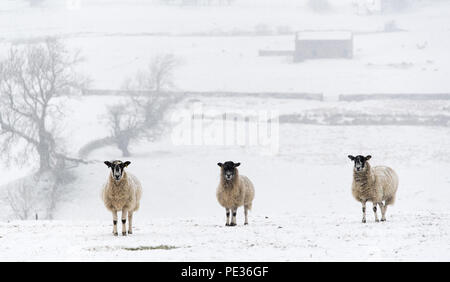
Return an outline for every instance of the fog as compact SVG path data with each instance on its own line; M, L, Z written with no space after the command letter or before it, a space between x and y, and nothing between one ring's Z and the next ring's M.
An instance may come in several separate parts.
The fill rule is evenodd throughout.
M67 224L80 220L110 222L111 218L99 195L110 173L103 161L131 160L128 170L143 182L143 198L136 222L170 217L174 223L183 218L202 221L205 226L222 221L224 213L214 197L219 178L217 163L232 160L241 162L240 170L255 183L257 198L253 214L261 225L269 214L285 222L306 220L299 215L313 214L319 216L318 228L325 226L330 212L338 221L359 220L361 205L351 197L352 164L347 155L372 155L371 163L392 166L400 175L399 201L392 211L402 223L415 213L438 214L433 220L449 220L450 214L445 200L449 195L450 142L450 1L399 0L29 0L1 0L0 5L0 167L0 222L59 219ZM400 259L407 256L420 259L420 251L393 255L382 248L379 256ZM449 238L447 232L433 242L438 247ZM418 236L423 230L401 226ZM448 252L438 254L437 259L448 259ZM433 249L425 248L425 254L433 254ZM280 244L290 244L288 236ZM289 259L301 259L292 253ZM322 259L333 258L320 253ZM399 231L393 237L405 235Z

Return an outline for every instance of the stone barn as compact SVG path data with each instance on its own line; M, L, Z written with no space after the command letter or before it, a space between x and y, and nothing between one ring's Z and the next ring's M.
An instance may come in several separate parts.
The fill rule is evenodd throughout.
M298 32L296 35L295 41L294 62L298 62L310 59L335 58L346 58L348 59L353 57L353 36L351 32Z

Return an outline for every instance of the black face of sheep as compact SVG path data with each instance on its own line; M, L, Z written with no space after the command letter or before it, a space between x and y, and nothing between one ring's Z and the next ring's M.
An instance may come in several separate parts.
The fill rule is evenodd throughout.
M224 170L224 174L225 180L230 181L233 179L236 174L236 167L237 167L241 164L239 163L235 163L231 161L228 161L224 163L218 163L218 166L222 168Z
M360 171L364 170L366 162L371 159L371 156L369 155L365 157L361 155L359 155L355 157L351 155L349 155L348 158L352 161L354 161L354 169L359 172Z
M111 170L113 176L116 181L120 181L123 175L124 168L128 166L130 163L129 161L123 162L119 160L116 160L112 162L106 161L104 162Z

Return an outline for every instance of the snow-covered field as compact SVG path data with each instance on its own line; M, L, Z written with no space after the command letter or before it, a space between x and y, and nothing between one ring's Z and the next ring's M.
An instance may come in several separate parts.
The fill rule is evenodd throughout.
M291 57L258 57L258 49L294 50L294 35L259 37L176 37L157 36L147 37L138 36L129 37L102 37L67 39L68 44L83 51L87 59L85 66L91 76L97 78L92 88L115 89L120 88L124 76L133 75L137 69L146 67L152 56L164 53L173 53L183 62L177 72L176 86L181 90L218 91L306 92L322 93L330 97L348 93L446 93L450 87L447 77L450 70L450 56L447 51L450 44L450 31L388 33L355 35L354 39L355 57L351 60L342 59L328 60L313 60L294 64ZM428 43L427 49L417 49L416 44ZM107 51L97 54L99 48Z
M287 261L312 260L449 260L450 215L448 205L450 178L448 161L427 162L421 165L410 165L408 156L420 152L413 144L402 152L394 151L383 157L383 163L392 165L401 177L397 203L388 209L388 222L374 223L372 213L368 211L368 224L361 224L361 206L353 199L350 192L351 164L345 157L346 149L337 139L333 146L336 151L343 150L330 165L324 164L319 155L330 149L325 142L317 143L314 157L310 146L299 152L274 158L247 154L242 150L196 148L161 151L144 145L132 160L129 170L143 181L144 194L140 211L136 213L134 235L114 237L111 233L112 225L111 216L103 206L99 196L100 188L109 170L101 162L76 169L80 180L72 185L73 189L58 206L56 221L13 221L0 223L0 259L5 260L155 260L159 261L186 260L266 260ZM243 226L242 210L238 210L238 227L224 227L225 215L215 198L215 188L218 181L218 169L215 162L229 158L242 161L241 171L253 179L257 191L249 226ZM433 132L426 129L409 128L394 137L394 142L404 137L406 132L427 135ZM110 158L116 152L113 148L96 153L96 157ZM423 150L433 155L441 144L430 140L429 148ZM371 133L382 135L390 131L379 128ZM373 164L379 164L380 155L374 152ZM361 142L358 151L368 145Z
M90 162L70 169L76 177L56 206L53 220L17 221L6 204L0 208L0 259L17 261L48 260L252 261L355 260L417 260L450 261L450 126L410 126L386 125L356 126L317 125L281 122L278 131L279 150L272 155L259 148L241 146L173 145L170 126L158 142L141 141L132 143L129 171L137 176L144 185L141 208L134 217L134 234L126 237L112 235L112 218L100 199L100 191L109 171L102 161L121 158L120 151L111 146L94 151L87 157ZM0 51L12 44L36 40L49 35L62 36L71 48L79 48L86 59L81 70L92 77L92 88L119 89L125 77L144 67L154 55L168 52L180 57L182 64L174 73L176 90L189 91L311 92L325 94L325 101L268 98L190 97L175 107L175 111L187 108L192 102L200 102L207 109L231 113L246 110L277 111L279 115L343 113L376 115L449 116L450 101L385 101L337 102L336 95L347 93L450 93L450 38L449 1L415 7L401 14L363 16L355 14L348 1L330 1L334 8L324 13L312 13L306 9L305 1L276 1L242 0L229 7L171 7L155 5L143 0L123 1L98 0L82 2L80 7L68 7L57 1L41 8L30 8L20 1L5 0L0 2ZM295 64L285 57L258 57L258 49L293 49L294 35L243 36L238 33L253 31L262 24L273 30L287 26L291 31L313 29L328 30L347 29L355 32L355 58L351 60L318 60ZM350 154L372 154L371 165L389 165L398 172L400 183L396 205L387 208L387 222L375 223L369 203L366 224L361 223L361 206L351 196L352 164L346 157ZM79 149L89 142L109 135L105 109L124 97L86 96L64 98L66 117L60 121L65 150L75 158ZM219 176L217 163L228 160L241 161L240 171L255 182L256 195L248 226L243 225L243 211L238 209L238 227L225 227L225 213L214 198ZM4 168L1 162L0 192L2 197L7 183L36 169L32 156L24 167ZM401 32L381 32L385 24L394 19ZM112 3L105 11L103 3Z
M140 178L145 189L140 211L136 213L134 235L113 237L111 216L100 200L100 189L109 171L101 160L119 157L119 152L114 147L94 151L90 158L100 162L76 168L77 179L57 207L55 221L13 221L0 223L0 258L8 260L155 260L159 261L188 260L268 260L287 261L312 260L449 260L450 215L448 203L450 182L448 153L449 147L445 142L450 133L447 128L382 126L365 128L356 126L343 127L282 124L280 128L280 153L276 156L268 156L237 147L171 146L167 139L155 144L143 143L134 147L129 170ZM360 153L372 153L372 165L385 164L395 168L401 178L397 203L388 209L388 222L375 224L372 213L368 211L368 224L361 224L361 205L352 198L350 189L352 166L346 155ZM238 227L224 227L225 215L215 198L215 189L218 182L219 169L215 163L230 159L242 162L241 171L255 182L256 196L249 226L243 226L243 211L238 209ZM366 132L362 138L346 138L346 136L360 136L362 129Z
M223 218L216 216L197 218L168 218L137 222L134 235L124 237L113 237L110 231L112 225L104 221L39 221L0 223L1 260L40 261L44 260L135 261L325 261L425 261L446 261L450 259L449 232L450 218L447 213L420 212L410 213L394 211L389 222L361 224L355 217L349 215L345 216L289 214L274 216L253 215L249 226L226 227L222 224Z
M174 53L183 64L177 71L175 85L180 89L210 91L317 92L332 97L345 93L431 93L448 92L450 83L447 78L450 71L450 57L448 50L450 43L450 23L448 15L442 11L450 10L450 3L441 1L433 5L425 4L413 7L405 13L367 16L357 15L351 1L331 1L333 9L323 13L311 13L304 1L269 1L241 0L230 6L195 7L165 6L155 5L148 1L112 1L108 8L99 5L109 1L81 1L80 8L72 9L60 3L39 8L17 7L20 2L11 0L0 6L0 49L10 44L38 40L46 36L60 36L74 49L79 48L86 59L83 69L93 80L91 88L116 89L121 87L125 77L132 75L140 68L145 68L152 57L162 53ZM294 50L294 32L299 30L349 30L354 32L354 59L318 60L295 63L288 57L258 57L259 49L280 50ZM270 34L266 36L241 36L239 32L255 32L261 25ZM393 21L401 32L383 32L386 24ZM289 31L289 35L278 35L277 30L285 28Z

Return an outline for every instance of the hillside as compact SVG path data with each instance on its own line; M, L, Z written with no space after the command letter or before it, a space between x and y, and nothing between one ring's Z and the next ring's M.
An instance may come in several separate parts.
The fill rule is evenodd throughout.
M31 179L39 164L31 153L23 166L0 161L0 260L26 261L49 260L251 261L356 260L420 260L445 261L450 259L450 213L448 201L450 197L450 101L446 95L450 93L450 32L449 1L431 5L425 0L401 13L363 15L356 13L351 0L333 2L330 10L318 13L307 8L306 1L240 0L229 6L162 6L153 1L98 0L86 1L79 7L68 7L55 0L47 0L45 5L32 8L20 1L6 0L0 3L0 59L10 46L42 41L46 36L58 36L72 50L80 50L85 59L79 70L93 80L84 95L56 97L64 116L57 121L60 132L56 140L70 157L78 158L80 150L91 142L110 136L113 129L107 117L108 107L124 100L125 96L110 94L122 87L125 78L146 67L154 55L171 53L179 60L170 88L181 96L164 117L165 129L159 138L132 140L129 171L139 178L143 186L141 209L134 215L135 234L125 237L112 235L112 216L100 200L100 191L110 171L104 164L105 160L124 159L116 146L104 146L83 155L84 161L67 169L74 181L60 187L62 192L56 203L52 220L45 219L45 211L33 207L31 219L37 214L39 220L18 220L7 200L7 191L14 180ZM372 155L371 165L389 165L398 173L400 181L396 204L387 209L387 222L375 223L368 203L367 224L361 224L361 205L351 195L352 162L346 157L350 154ZM351 30L354 36L354 59L324 59L293 63L290 57L261 57L258 50L291 50L294 46L294 32L302 30ZM243 211L238 209L238 227L225 227L225 211L217 202L215 193L219 178L218 162L241 161L240 173L249 177L255 185L256 195L248 226L243 226ZM251 136L236 134L248 124L232 122L257 114L263 116L259 122L272 120L270 132L264 126ZM341 94L384 94L392 94L396 99L360 100L338 100ZM306 100L291 96L300 93L317 94L320 99ZM199 106L194 119L178 120L176 115L193 112ZM421 100L402 99L411 94L421 94ZM186 130L186 136L176 135L180 128ZM225 113L233 118L226 121L221 119ZM250 139L256 137L258 143L250 146ZM20 150L23 144L18 143L13 150Z

